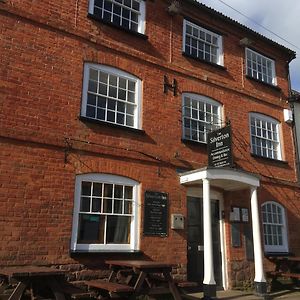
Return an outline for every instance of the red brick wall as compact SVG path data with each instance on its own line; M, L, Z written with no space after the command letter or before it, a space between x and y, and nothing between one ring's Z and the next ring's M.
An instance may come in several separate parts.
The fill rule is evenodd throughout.
M299 207L294 189L285 184L296 182L295 159L291 127L283 122L283 110L288 92L286 65L287 56L280 50L256 38L254 47L275 59L279 90L250 80L243 76L244 48L239 45L239 40L245 36L254 37L238 28L200 11L196 13L187 6L183 11L201 23L224 33L224 69L193 60L182 56L182 15L171 17L167 14L165 1L147 1L146 40L87 18L87 0L79 1L16 1L11 0L0 4L0 33L0 94L1 162L0 220L3 237L0 247L0 264L55 263L72 263L69 253L75 178L76 174L92 172L111 173L132 178L142 183L142 195L145 190L157 190L169 193L170 201L170 212L186 214L185 199L185 188L180 186L176 169L194 169L207 165L206 146L181 143L181 93L192 92L213 98L224 105L224 115L232 122L234 162L245 170L284 181L280 194L278 185L267 187L287 209L290 217L289 226L297 223L299 219L292 204ZM128 130L83 122L78 119L81 105L83 68L84 62L105 64L122 69L142 79L143 88L142 109L142 128L146 133L136 133ZM281 121L284 163L255 158L250 155L249 114L253 111L264 113ZM169 230L169 238L158 238L140 237L140 246L147 257L186 264L186 234ZM179 86L179 95L163 94L163 78L166 74L171 82L175 77ZM88 146L84 143L71 141L72 150L68 155L65 163L65 138L88 141L98 144ZM292 231L289 236L292 251L299 251L299 238ZM144 156L141 152L157 157L160 161ZM229 257L238 253L229 252ZM265 200L262 193L260 200Z

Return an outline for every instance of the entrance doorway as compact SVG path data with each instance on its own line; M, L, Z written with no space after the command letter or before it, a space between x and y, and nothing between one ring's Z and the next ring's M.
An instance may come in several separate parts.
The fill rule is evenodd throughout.
M188 230L187 251L187 272L188 280L197 282L202 288L204 273L204 255L203 232L203 202L201 198L187 196L187 226ZM222 258L221 254L220 231L220 209L219 200L211 200L212 228L213 252L215 281L217 286L223 288L222 279Z

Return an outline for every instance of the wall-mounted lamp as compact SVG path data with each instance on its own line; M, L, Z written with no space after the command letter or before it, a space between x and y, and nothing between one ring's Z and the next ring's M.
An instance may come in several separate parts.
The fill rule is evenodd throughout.
M291 124L293 121L293 115L292 110L288 109L284 109L283 111L284 115L284 121L289 124Z

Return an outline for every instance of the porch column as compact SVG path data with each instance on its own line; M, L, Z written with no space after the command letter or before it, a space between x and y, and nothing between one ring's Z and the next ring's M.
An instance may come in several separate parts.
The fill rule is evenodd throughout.
M255 290L257 294L262 295L266 294L267 290L267 286L263 266L263 256L261 240L260 222L259 217L259 212L257 196L257 188L252 186L250 190L251 194L251 208L252 222L253 240L254 254L255 272L255 276L254 280Z
M203 227L204 235L203 233L204 241L204 276L203 285L204 299L211 299L211 297L216 297L216 283L214 277L213 251L212 236L212 230L211 211L210 188L210 183L208 179L203 179Z

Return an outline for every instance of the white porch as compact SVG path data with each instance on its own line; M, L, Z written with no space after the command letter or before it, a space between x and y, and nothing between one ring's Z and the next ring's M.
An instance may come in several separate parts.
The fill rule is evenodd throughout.
M257 195L257 189L260 185L260 181L258 177L250 173L240 170L225 168L207 168L209 167L182 173L180 175L180 183L185 186L202 186L203 194L203 209L204 253L204 281L203 279L204 295L206 299L208 299L216 297L216 284L214 276L213 246L212 239L211 216L211 188L215 188L225 191L235 191L249 189L250 191L251 210L253 237L254 254L255 274L254 282L257 293L261 295L266 294L266 281L263 266L263 254L261 242L261 236L259 214Z

